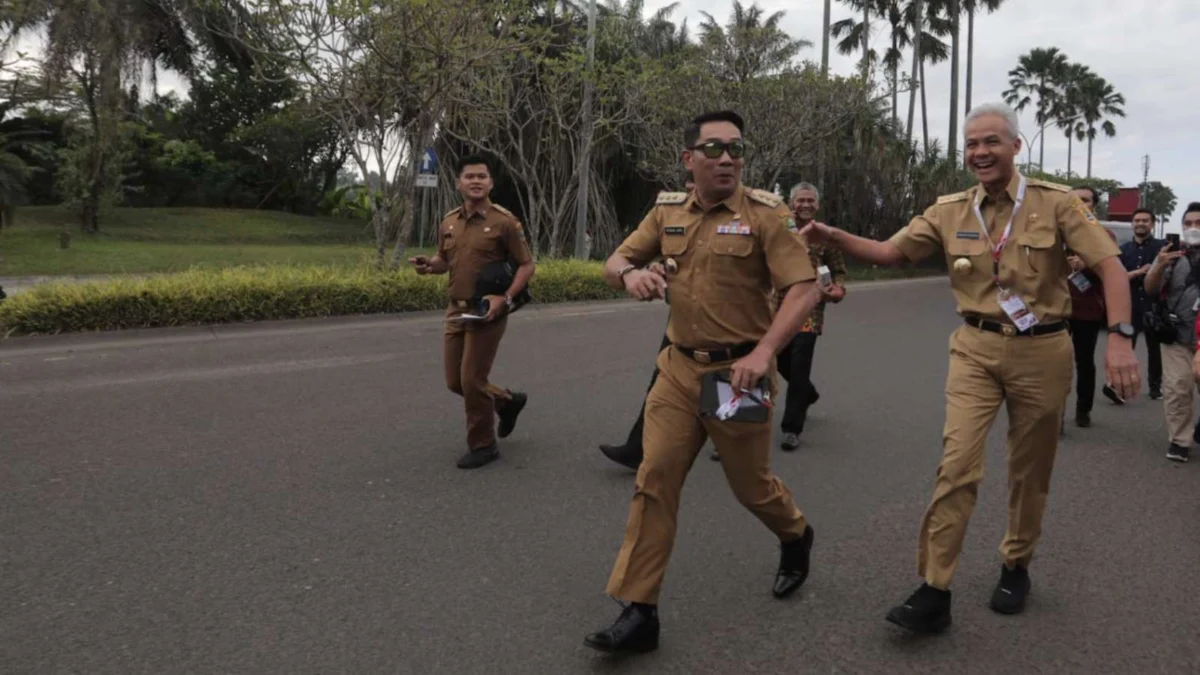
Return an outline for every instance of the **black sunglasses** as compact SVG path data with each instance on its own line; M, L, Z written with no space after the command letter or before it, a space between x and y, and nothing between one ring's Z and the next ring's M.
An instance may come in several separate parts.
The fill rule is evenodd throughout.
M719 159L727 150L731 158L738 159L744 156L746 146L743 140L739 139L727 142L712 140L703 143L692 148L692 150L700 150L704 156L710 159Z

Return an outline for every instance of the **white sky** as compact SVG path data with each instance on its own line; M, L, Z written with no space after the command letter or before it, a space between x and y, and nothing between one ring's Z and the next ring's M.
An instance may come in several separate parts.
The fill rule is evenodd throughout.
M1085 64L1109 81L1126 99L1125 118L1116 118L1117 137L1098 137L1093 147L1093 175L1116 180L1129 187L1141 182L1142 155L1150 155L1150 180L1157 180L1173 188L1179 201L1171 224L1177 232L1180 215L1188 201L1200 201L1200 118L1195 111L1200 105L1200 53L1191 41L1200 38L1200 3L1196 0L1156 0L1137 4L1124 0L1008 0L996 14L976 16L973 104L1000 99L1008 83L1008 71L1015 67L1019 56L1037 47L1058 47L1072 61ZM781 26L792 36L810 40L815 46L802 52L801 58L819 63L823 9L822 0L757 0L765 12L785 11ZM943 149L949 129L950 60L927 68L930 134L941 139ZM694 35L705 10L723 24L731 14L732 0L695 0L680 4L673 19L687 18ZM1055 128L1046 129L1045 165L1046 171L1066 170L1067 148L1065 136ZM830 70L846 75L854 72L859 55L842 56L830 46ZM872 45L881 50L889 40L887 22L878 20L873 28ZM1075 143L1071 170L1086 174L1086 144ZM1022 132L1031 139L1037 132L1031 108L1022 115ZM835 1L831 22L861 14ZM965 80L966 22L963 18L960 75ZM670 3L663 0L647 0L647 15ZM964 115L963 86L960 82L959 115ZM907 113L906 98L900 116ZM920 108L918 100L917 121L919 131ZM1035 143L1033 159L1039 158Z
M1200 3L1196 0L1156 0L1138 5L1125 0L1008 0L997 13L976 17L973 103L1000 99L1019 56L1036 47L1058 46L1072 61L1083 63L1112 83L1126 98L1126 117L1116 119L1117 137L1096 139L1093 152L1093 174L1133 186L1141 181L1143 154L1151 157L1150 177L1172 187L1180 201L1168 229L1178 230L1178 218L1187 202L1200 200L1200 117L1194 112L1200 105L1200 53L1190 41L1200 38ZM785 11L782 26L789 34L815 43L800 58L819 62L823 0L757 0L766 12ZM926 68L931 133L945 145L949 116L950 66L948 62ZM693 0L681 3L673 18L677 21L687 17L694 36L704 10L723 23L731 12L732 0ZM1045 168L1049 171L1066 170L1067 152L1065 137L1055 127L1046 131ZM854 72L858 55L842 56L831 46L830 70L845 75ZM163 73L159 88L185 94L187 88L173 73ZM1071 168L1078 174L1086 172L1086 144L1076 144ZM880 20L874 28L872 43L881 49L887 39L887 23ZM1022 130L1029 139L1037 133L1031 109L1022 115ZM835 1L831 20L836 21L858 13ZM964 18L960 76L965 78L966 23ZM664 0L646 0L646 15L669 3ZM959 114L964 116L962 90L960 84Z

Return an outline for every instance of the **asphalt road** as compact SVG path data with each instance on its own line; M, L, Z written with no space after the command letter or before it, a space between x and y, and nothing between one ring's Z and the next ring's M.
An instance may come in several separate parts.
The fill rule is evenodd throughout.
M663 636L659 652L633 659L609 659L582 646L583 635L608 624L620 610L603 590L622 535L633 474L604 460L595 444L622 439L640 404L665 319L664 306L621 303L528 309L513 318L493 380L530 394L530 404L497 463L473 472L454 468L465 441L460 402L442 384L440 317L429 315L12 340L0 343L0 670L4 673L1085 673L1180 673L1200 671L1200 466L1168 463L1161 405L1144 398L1122 410L1100 398L1091 430L1068 429L1060 454L1028 611L1014 618L988 611L1005 519L1004 413L991 437L987 473L954 586L954 626L940 638L911 638L883 620L885 612L915 588L915 538L939 457L948 334L957 326L946 281L853 286L845 303L830 310L828 333L819 342L814 376L822 395L800 450L775 453L775 464L815 527L814 571L802 592L784 602L769 595L778 551L773 537L736 503L706 451L695 464L683 498L679 534L662 599Z

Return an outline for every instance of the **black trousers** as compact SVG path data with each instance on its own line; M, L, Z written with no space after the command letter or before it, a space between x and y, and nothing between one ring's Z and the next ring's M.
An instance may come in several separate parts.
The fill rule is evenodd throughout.
M777 360L779 374L788 384L785 401L785 409L780 428L786 433L802 433L809 407L815 397L815 388L811 380L811 374L816 342L819 334L803 332L796 334L785 348L779 352Z
M638 418L630 431L624 448L631 452L635 452L640 457L643 453L643 435L645 403L644 397L643 404L640 409ZM647 398L656 381L659 371L656 366L653 372L647 390ZM671 343L665 333L664 335L659 350L656 355L660 353L669 346Z
M1139 325L1132 342L1135 349L1139 338L1144 334L1148 357L1148 362L1149 388L1156 391L1161 390L1162 375L1161 347L1158 340L1149 333L1144 333Z
M1095 350L1100 331L1105 329L1104 321L1087 321L1071 319L1069 323L1074 349L1076 375L1077 413L1089 414L1093 408L1096 386Z

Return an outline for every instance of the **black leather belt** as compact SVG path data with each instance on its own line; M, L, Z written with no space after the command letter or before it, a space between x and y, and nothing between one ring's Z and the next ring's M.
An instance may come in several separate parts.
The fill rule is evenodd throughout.
M1065 321L1047 324L1038 324L1025 331L1019 331L1014 325L982 319L977 317L965 317L965 322L969 325L979 329L1001 334L1010 337L1020 336L1025 337L1052 334L1066 329L1068 325Z
M716 363L734 360L748 355L756 348L756 343L746 343L725 348L715 348L699 350L676 345L677 349L690 358L702 364Z

